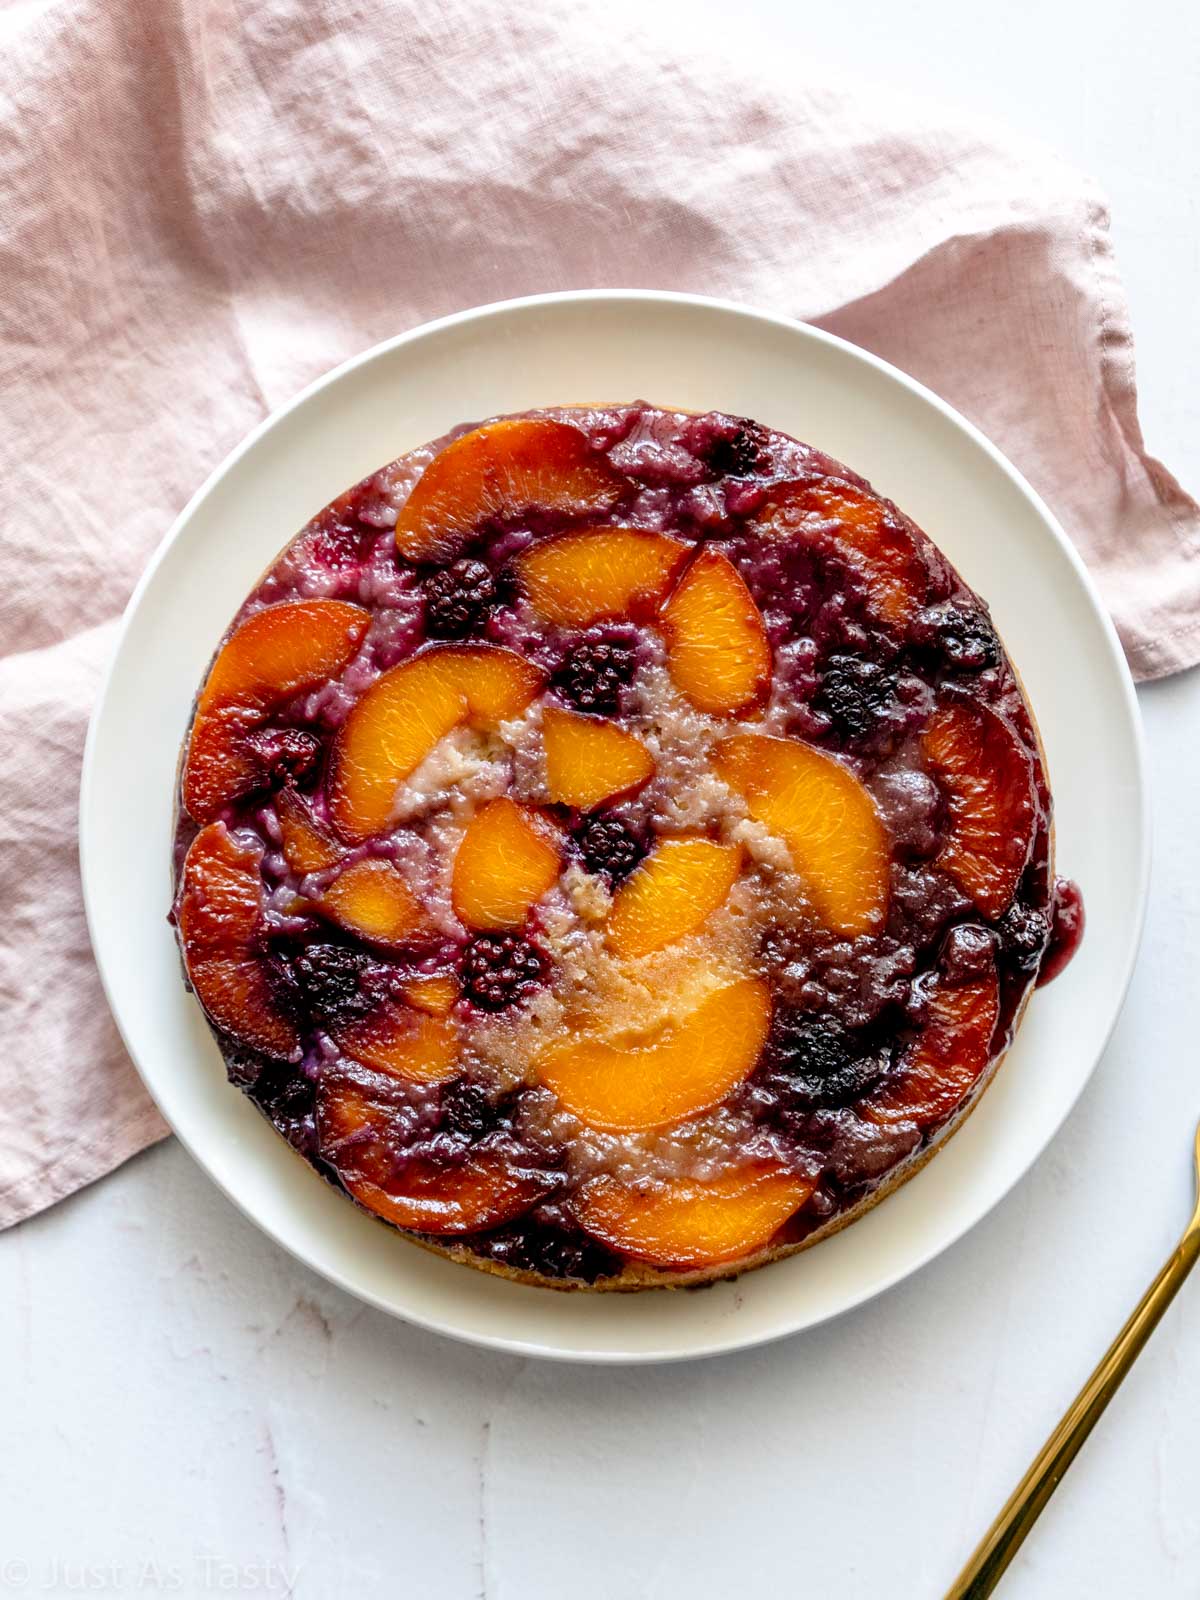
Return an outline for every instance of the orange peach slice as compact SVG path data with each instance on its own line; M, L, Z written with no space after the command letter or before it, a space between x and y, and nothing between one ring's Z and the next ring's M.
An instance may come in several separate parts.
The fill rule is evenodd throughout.
M644 744L635 735L607 720L547 706L543 720L543 741L548 798L553 802L588 810L611 798L638 790L653 776L656 764Z
M762 703L770 687L771 653L760 613L739 572L726 557L713 550L704 550L686 571L661 611L661 626L667 645L669 670L676 687L697 709L717 716L748 712Z
M867 492L848 483L838 485L827 483L793 488L759 512L758 524L769 536L786 538L809 537L818 550L836 557L859 581L870 612L883 623L901 627L926 600L930 578L910 535L903 528L886 522L884 503ZM821 526L833 521L832 532Z
M528 811L504 796L487 803L470 821L455 855L451 890L454 913L468 927L484 931L522 927L531 907L545 895L557 880L561 855L547 828Z
M386 1005L362 1018L334 1029L335 1042L344 1053L381 1072L407 1081L435 1084L453 1077L457 1069L457 1031L445 1016L438 1017L403 1005Z
M275 806L281 832L283 854L291 870L299 876L328 869L336 864L342 855L341 847L317 820L307 802L292 789L284 788L276 795Z
M360 607L329 599L280 603L253 614L235 630L217 656L200 695L190 735L182 785L184 807L197 822L210 822L225 805L261 782L261 771L243 737L263 723L276 706L340 673L354 655L369 625L370 615Z
M954 989L939 985L931 998L929 1022L900 1065L896 1076L874 1093L862 1108L862 1114L876 1123L914 1121L923 1126L940 1121L956 1109L989 1065L993 1037L999 1014L999 986L994 971L984 979Z
M344 928L378 944L397 946L405 944L423 925L425 920L419 901L394 862L381 858L363 858L344 869L323 892L318 903L325 913Z
M441 451L425 469L401 511L396 524L396 544L400 556L416 562L444 561L456 551L464 537L485 520L510 519L534 509L594 514L614 506L625 488L622 480L602 457L593 452L581 431L567 424L542 417L491 422L457 439Z
M383 1098L346 1075L323 1078L318 1092L318 1123L323 1155L331 1162L349 1193L365 1208L401 1228L437 1235L457 1235L496 1227L530 1209L553 1184L551 1175L514 1167L499 1151L471 1151L464 1162L456 1165L424 1158L405 1158L394 1131L394 1113Z
M934 864L949 874L990 920L1000 918L1010 903L1029 858L1035 827L1035 792L1031 757L1012 730L995 712L977 703L948 704L934 714L921 737L921 747L928 766L948 796L948 837Z
M450 1012L459 998L459 987L454 977L446 973L427 976L416 976L407 981L403 988L404 997L411 1006L434 1017L446 1017Z
M617 891L607 921L607 937L611 948L619 958L636 958L650 954L697 931L717 908L723 905L739 873L743 854L740 846L720 844L704 837L664 838Z
M528 549L517 558L516 565L524 590L535 612L543 621L557 625L583 627L600 620L626 617L643 618L656 612L687 552L687 545L661 534L629 528L603 527L564 534Z
M617 1045L604 1038L578 1034L544 1051L535 1065L539 1076L573 1115L589 1126L606 1131L639 1132L663 1127L700 1114L718 1104L753 1068L766 1040L772 1010L766 984L749 978L716 991L673 1027L659 1028L651 1036Z
M890 854L888 837L870 794L850 771L836 759L796 740L741 733L727 740L717 752L716 769L725 782L745 799L750 816L786 842L795 871L804 881L816 912L831 929L853 937L879 928L886 910L889 890Z
M696 1269L732 1263L766 1246L774 1234L809 1199L815 1184L772 1163L764 1162L744 1166L710 1181L677 1179L656 1188L632 1188L607 1175L585 1182L572 1205L580 1226L614 1250L657 1266L681 1269Z
M276 1056L293 1057L300 1046L297 1030L275 1005L265 973L255 950L262 908L258 852L237 842L220 822L205 827L192 842L184 863L178 925L188 976L199 1001L214 1024L244 1044Z
M333 747L329 779L330 806L335 826L343 837L357 842L387 828L398 787L421 764L441 739L464 722L477 727L493 726L524 711L541 687L542 673L514 652L499 647L446 645L428 649L382 675L353 707Z

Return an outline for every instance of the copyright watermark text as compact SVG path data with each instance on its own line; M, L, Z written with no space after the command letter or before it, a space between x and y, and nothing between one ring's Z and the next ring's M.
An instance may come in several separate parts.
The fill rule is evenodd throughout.
M272 1594L284 1600L293 1593L300 1574L300 1565L283 1562L237 1562L206 1556L198 1556L184 1563L148 1559L134 1562L49 1559L39 1562L17 1557L0 1557L0 1591L37 1592L48 1594L91 1593L251 1593Z

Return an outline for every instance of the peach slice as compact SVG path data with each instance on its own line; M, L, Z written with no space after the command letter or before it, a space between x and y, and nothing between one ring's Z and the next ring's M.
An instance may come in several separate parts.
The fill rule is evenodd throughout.
M381 1007L362 1018L334 1029L335 1042L344 1053L381 1072L411 1082L435 1084L453 1077L457 1069L457 1030L445 1016L434 1016L406 1005L394 1004Z
M328 869L337 863L342 854L340 845L316 818L307 802L291 788L284 788L277 795L275 801L276 813L281 832L283 854L291 870L299 876Z
M455 553L464 537L485 520L513 518L533 509L593 514L611 508L624 492L624 482L602 457L593 452L582 432L568 424L544 418L526 418L488 423L448 444L426 467L400 512L395 529L398 554L413 562L443 561Z
M638 790L655 774L655 760L640 739L612 722L598 717L547 707L543 719L543 741L548 799L586 811L611 798Z
M531 605L542 621L563 626L583 627L597 621L625 617L644 618L656 612L687 553L687 545L661 534L623 527L602 527L564 534L528 549L517 558L516 567Z
M999 985L994 970L983 979L953 989L940 984L931 996L929 1021L901 1063L896 1076L876 1091L862 1107L862 1114L874 1122L915 1121L923 1127L942 1120L957 1108L989 1064L993 1037L999 1014Z
M930 577L912 539L903 528L886 522L884 502L850 483L797 486L769 504L758 514L757 522L770 536L786 538L809 537L819 551L835 556L859 579L870 613L885 624L902 627L927 598ZM831 521L835 524L832 532L820 526Z
M459 987L455 978L448 974L427 975L410 978L403 987L404 998L414 1008L435 1017L446 1017L450 1012L459 998Z
M935 711L920 740L925 760L947 795L948 837L934 863L952 877L986 917L995 920L1007 910L1028 860L1034 834L1036 810L1032 760L1009 726L994 711L977 703L954 703Z
M643 957L697 931L714 911L724 903L738 875L744 855L740 846L722 844L703 837L664 838L616 892L607 922L607 938L614 953L621 958Z
M456 852L452 877L451 896L455 913L466 926L484 931L522 927L530 908L545 895L557 880L561 853L544 825L531 813L506 797L500 797L483 806L470 821Z
M659 1267L697 1269L734 1262L762 1248L811 1195L816 1184L769 1162L756 1162L707 1181L681 1178L655 1188L632 1188L607 1175L585 1182L572 1205L581 1226L612 1249Z
M750 816L785 840L795 871L804 880L816 913L831 929L852 937L879 928L888 902L890 862L888 836L869 793L848 768L836 759L796 740L742 733L729 738L717 751L716 766L719 776L745 799Z
M458 1235L495 1227L521 1214L535 1204L553 1184L553 1175L514 1167L501 1152L486 1149L470 1152L463 1164L451 1164L420 1157L406 1159L397 1137L395 1113L383 1098L347 1074L323 1077L318 1091L318 1124L323 1154L332 1163L347 1191L367 1209L401 1228L437 1235Z
M442 738L463 722L486 728L523 712L541 687L542 673L514 652L500 647L447 645L430 648L382 675L352 708L333 746L329 779L330 806L334 823L342 837L357 842L387 828L398 787L424 760Z
M264 722L276 706L340 673L355 653L370 623L369 613L357 606L333 600L284 601L252 615L236 629L218 654L199 697L188 745L182 785L184 807L198 823L212 821L224 806L261 782L261 770L243 737Z
M343 870L324 891L318 902L321 910L344 928L370 941L385 945L402 946L424 925L425 919L418 899L393 860L369 857L358 860Z
M765 1043L772 1009L766 984L749 978L715 991L674 1026L659 1027L649 1035L617 1045L604 1038L579 1033L543 1052L535 1065L539 1076L571 1113L588 1126L613 1132L639 1132L664 1127L701 1113L718 1104L752 1070Z
M697 709L715 715L743 714L763 703L770 686L771 654L761 615L740 573L724 555L707 548L690 565L668 599L661 613L661 626L667 645L669 670L676 687Z
M215 1025L244 1044L274 1056L295 1057L300 1043L296 1028L277 1008L255 946L263 907L258 852L234 839L221 822L203 828L190 845L183 867L178 926L190 981L199 1001Z

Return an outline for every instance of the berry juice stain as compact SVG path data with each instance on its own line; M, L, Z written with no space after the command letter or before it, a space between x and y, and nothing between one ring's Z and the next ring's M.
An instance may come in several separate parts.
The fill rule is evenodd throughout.
M1085 912L1081 890L1073 881L1061 877L1056 879L1053 891L1050 938L1038 975L1037 986L1042 987L1057 978L1074 957L1082 938L1085 925Z

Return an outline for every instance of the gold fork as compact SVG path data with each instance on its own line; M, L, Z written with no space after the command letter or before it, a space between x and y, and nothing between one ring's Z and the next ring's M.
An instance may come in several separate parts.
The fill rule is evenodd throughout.
M946 1595L946 1600L982 1600L993 1591L1110 1400L1200 1256L1200 1127L1196 1128L1195 1153L1197 1197L1192 1216L1180 1240L1096 1368L1043 1447Z

